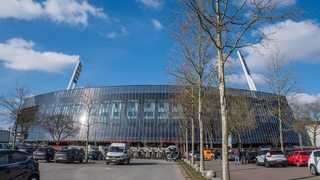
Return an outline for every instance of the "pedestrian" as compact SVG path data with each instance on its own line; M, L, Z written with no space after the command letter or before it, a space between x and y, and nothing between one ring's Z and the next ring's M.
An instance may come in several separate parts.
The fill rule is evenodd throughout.
M234 152L235 160L235 165L240 165L241 164L240 161L240 152L238 148L237 149L236 148Z
M220 162L221 159L221 153L219 149L217 151L217 157Z
M247 162L246 156L246 152L243 148L240 154L241 154L241 160L242 164L246 164Z

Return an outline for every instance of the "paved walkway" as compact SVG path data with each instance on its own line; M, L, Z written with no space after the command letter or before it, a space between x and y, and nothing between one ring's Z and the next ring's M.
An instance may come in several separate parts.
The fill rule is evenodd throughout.
M267 168L263 166L258 166L254 164L234 165L234 161L229 161L230 179L235 180L272 180L296 180L300 179L311 180L320 180L319 176L312 176L306 167L286 166L288 167L275 167ZM218 160L213 159L211 160L205 160L205 170L212 170L216 173L217 177L222 177L222 162ZM199 160L195 162L199 165Z

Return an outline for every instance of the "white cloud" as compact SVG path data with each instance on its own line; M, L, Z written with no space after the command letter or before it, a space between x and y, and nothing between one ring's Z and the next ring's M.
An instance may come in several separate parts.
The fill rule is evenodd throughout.
M5 43L0 43L0 61L4 62L5 67L12 69L21 70L35 70L49 72L60 72L64 69L74 66L78 61L80 57L77 55L69 55L61 53L53 52L41 52L34 50L35 43L31 41L27 41L23 39L19 38L14 38L9 40Z
M33 0L26 0L22 1L16 0L3 0L1 1L0 12L0 18L10 18L25 19L30 20L28 19L33 19L39 17L40 17L43 12L41 4L37 3L38 2L33 2Z
M121 37L129 35L129 33L124 26L120 26L120 30L118 32L114 31L106 33L100 33L101 35L108 38L112 38L112 39L114 38Z
M163 29L163 25L160 23L161 22L155 19L152 19L151 21L156 31L157 30L162 30Z
M293 95L296 103L301 105L308 104L312 103L320 99L320 94L312 95L304 93L301 93L297 94L290 94L287 99L293 98L292 97Z
M111 38L115 38L117 35L117 33L115 32L110 32L106 34L106 37Z
M149 8L151 8L158 9L162 6L163 2L162 0L137 0L137 2L138 2Z
M86 26L88 23L88 16L90 15L101 18L107 18L107 15L104 13L102 8L97 8L91 5L87 1L67 0L46 0L41 3L36 2L32 0L2 0L0 8L0 18L12 18L28 20L39 18L48 18L55 22L62 23L60 22L67 23L73 25L78 25L80 24Z
M249 88L249 86L243 71L241 68L241 72L236 74L226 75L226 81L228 84L232 84L232 85L237 87L238 86L239 86L250 89ZM258 91L261 90L258 85L262 85L266 83L261 74L251 73L251 76L255 85L256 85Z
M272 41L264 41L262 45L255 46L260 53L250 48L246 48L245 51L249 54L246 58L248 65L254 69L262 69L266 67L268 63L270 55L274 53L276 49L290 61L299 61L307 63L320 63L320 48L319 44L320 40L320 29L319 25L308 21L295 22L290 20L289 20L273 25L267 26L262 29L263 32L275 32L271 36Z

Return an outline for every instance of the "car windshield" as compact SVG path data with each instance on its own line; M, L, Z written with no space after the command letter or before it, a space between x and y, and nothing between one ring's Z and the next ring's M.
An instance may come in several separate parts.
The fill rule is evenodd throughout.
M110 147L109 150L109 152L124 152L124 148L122 147Z
M310 155L312 153L310 152L301 152L300 155Z
M276 155L283 155L283 152L281 151L270 151L271 154Z
M316 157L320 157L320 151L314 151L314 156Z
M92 151L89 153L96 155L97 155L101 152L97 151Z
M46 148L37 148L36 151L39 152L45 152L46 150Z

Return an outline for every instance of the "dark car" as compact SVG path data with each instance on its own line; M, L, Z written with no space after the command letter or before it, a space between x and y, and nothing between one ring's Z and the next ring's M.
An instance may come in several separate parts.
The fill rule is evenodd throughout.
M64 149L55 153L55 154L54 158L55 162L64 162L73 163L75 161L79 161L81 164L83 161L84 155L82 153L80 149Z
M256 161L256 157L258 154L258 152L250 151L248 152L246 152L245 155L245 159L246 163L255 163Z
M55 150L54 148L48 147L40 147L36 149L33 153L33 158L36 160L46 160L48 162L52 161L53 159L54 161Z
M200 160L200 151L196 150L194 152L194 160ZM190 150L189 155L190 158L192 156L192 152Z
M104 158L104 157L101 151L90 151L89 154L89 159L96 160L103 160Z
M14 150L0 150L0 179L5 180L11 180L15 179L24 180L38 180L40 179L40 175L39 166L38 162L34 160L30 154L26 152Z

